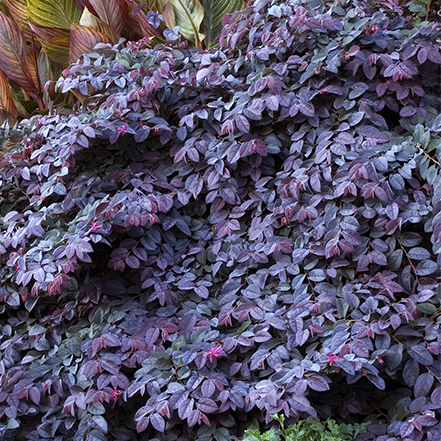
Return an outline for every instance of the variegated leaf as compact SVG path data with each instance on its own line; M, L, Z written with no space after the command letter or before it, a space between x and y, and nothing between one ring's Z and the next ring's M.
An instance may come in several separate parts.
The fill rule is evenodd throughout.
M204 37L200 32L200 27L204 17L204 8L198 0L169 0L171 4L175 9L176 23L180 28L180 34L185 38L194 41L196 46L200 47L200 42Z
M90 12L87 7L83 11L79 24L88 28L96 30L107 36L113 43L117 43L119 39L120 35L117 35L115 31L105 22Z
M34 23L40 26L69 29L72 23L78 23L81 17L81 12L74 0L27 0L28 8L28 18Z
M8 114L11 115L15 118L18 116L18 111L13 99L11 93L9 85L9 81L5 74L0 70L0 108Z
M73 62L77 61L82 55L92 52L96 44L101 43L111 43L110 39L99 31L76 24L72 24L71 27L70 58L70 61Z
M22 36L17 24L6 16L4 13L0 12L0 67L9 79L15 82L28 92L35 93L36 87L32 78L27 59Z
M52 60L62 65L67 65L69 61L70 34L70 30L62 28L57 28L38 25L29 20L29 24L32 30L38 37L43 49Z
M127 4L125 0L88 0L93 9L89 11L95 11L97 17L110 26L118 36L120 36L125 25L128 14L128 8Z
M202 3L204 10L203 29L206 37L204 41L206 49L213 46L215 39L221 32L223 27L222 22L224 16L244 8L245 4L244 0L202 0Z

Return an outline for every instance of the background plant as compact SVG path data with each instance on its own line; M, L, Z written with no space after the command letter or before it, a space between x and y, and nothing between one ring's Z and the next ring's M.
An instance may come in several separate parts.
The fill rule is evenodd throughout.
M360 434L366 432L367 424L357 424L353 425L343 424L337 424L335 420L331 419L321 423L318 419L310 417L308 419L299 421L295 424L285 427L284 422L286 418L282 415L273 415L272 417L280 423L281 428L277 430L271 429L263 433L258 430L246 430L244 438L244 441L278 441L282 439L286 441L352 441Z
M225 20L218 48L206 51L180 45L172 29L165 44L151 48L145 40L124 46L104 46L67 69L57 85L62 92L88 93L69 116L55 112L30 119L4 133L15 146L1 161L1 287L0 434L4 439L93 440L97 439L228 440L271 421L270 415L283 412L289 425L310 416L350 423L372 421L363 439L382 441L439 439L441 402L439 250L441 228L439 158L441 129L439 79L440 58L439 24L421 21L414 25L408 10L390 12L380 5L259 0Z

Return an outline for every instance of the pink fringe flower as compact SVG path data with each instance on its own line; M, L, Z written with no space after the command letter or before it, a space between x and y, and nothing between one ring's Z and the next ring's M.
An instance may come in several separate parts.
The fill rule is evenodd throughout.
M120 135L122 135L126 133L127 129L127 125L123 125L122 127L117 127L116 129Z
M204 354L204 356L209 357L211 363L213 360L213 356L217 358L220 358L221 356L222 347L212 348L214 347L210 348L208 352Z
M103 222L93 222L95 221L91 222L90 230L92 231L96 231L101 229L103 224L101 223Z
M118 398L118 396L122 394L122 391L118 390L116 386L115 385L114 389L111 394L112 399L116 402Z
M332 353L328 353L328 358L329 356L328 363L329 361L329 366L333 366L331 365L337 360L341 360L341 358L339 357L336 356L338 355L333 355Z

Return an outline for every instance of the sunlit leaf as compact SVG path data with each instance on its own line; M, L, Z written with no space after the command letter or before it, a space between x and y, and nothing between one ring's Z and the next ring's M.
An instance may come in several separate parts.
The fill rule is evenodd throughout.
M206 47L208 48L212 46L216 37L221 33L223 27L222 22L223 17L236 11L241 10L244 6L244 0L202 0L202 3L204 10L203 29L206 36L204 42Z
M40 49L35 48L35 54L32 49L33 48L28 48L29 49L27 52L26 56L29 68L33 82L36 86L39 94L41 91L41 84L39 84L39 80L37 72L36 61L38 59L39 53L44 51ZM37 38L33 39L38 43Z
M27 0L29 20L40 26L52 27L70 29L70 25L73 23L78 23L81 17L81 12L76 3L75 0Z
M175 8L176 23L180 28L180 34L185 38L194 41L196 46L199 47L200 43L204 36L199 31L202 22L204 18L204 9L198 0L170 0L171 5Z
M11 93L9 85L9 81L5 74L0 70L0 108L9 114L16 118L18 115L18 111L13 99Z
M79 24L88 28L94 29L107 36L113 43L118 43L119 37L111 27L105 22L96 16L91 13L86 7L83 12Z
M125 0L88 0L88 2L92 8L90 11L95 11L96 15L103 21L109 25L114 31L117 35L121 35L123 29L128 15L128 6Z
M17 24L7 17L4 13L0 12L0 67L9 79L14 81L29 92L34 92L36 88L31 75L25 54L22 35Z
M72 63L77 60L83 55L92 52L95 45L101 42L106 43L111 43L110 39L106 36L100 32L80 25L72 24L71 27L71 35L70 54L69 56Z
M70 33L69 29L50 27L38 25L29 20L29 25L33 31L38 37L43 49L51 59L63 65L68 65L70 40Z

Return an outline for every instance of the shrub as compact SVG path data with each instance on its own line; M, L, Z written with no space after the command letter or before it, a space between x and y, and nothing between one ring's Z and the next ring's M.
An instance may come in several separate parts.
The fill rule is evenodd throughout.
M245 434L244 441L280 441L280 439L287 441L352 441L360 434L365 432L367 425L363 424L347 425L349 424L338 424L332 419L323 423L316 419L311 417L306 420L301 420L292 426L285 427L284 422L285 419L283 415L273 415L273 418L280 422L281 428L276 431L273 429L260 434L259 430L246 430Z
M441 228L439 159L441 126L439 76L441 61L438 24L412 21L406 14L389 13L369 4L258 0L241 12L225 18L218 50L202 51L169 43L152 49L141 41L124 48L107 45L70 67L58 84L62 91L86 90L90 96L67 117L56 113L31 119L4 135L4 142L17 142L10 155L1 158L1 358L0 434L4 439L95 440L99 439L224 440L242 436L244 429L269 422L273 413L284 413L288 425L310 416L350 423L372 421L363 439L430 441L439 438L441 400L439 250Z

